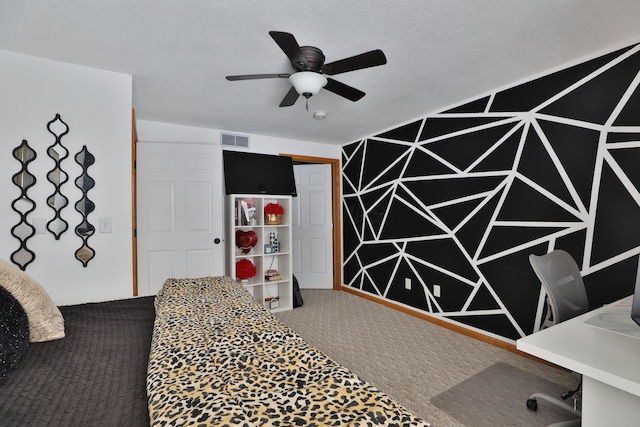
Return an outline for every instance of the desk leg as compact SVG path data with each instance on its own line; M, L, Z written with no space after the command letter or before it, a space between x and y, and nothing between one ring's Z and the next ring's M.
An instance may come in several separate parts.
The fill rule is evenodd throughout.
M632 427L640 425L640 397L626 392L583 375L582 418L582 426L585 427L603 426Z

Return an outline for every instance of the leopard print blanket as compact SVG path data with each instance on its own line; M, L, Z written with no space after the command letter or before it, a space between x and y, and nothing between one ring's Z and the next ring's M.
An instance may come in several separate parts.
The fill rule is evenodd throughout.
M197 279L168 279L155 299L156 313L147 377L147 390L150 418L152 426L405 426L426 426L430 425L412 415L401 405L303 341L301 337L257 303L243 287L228 277L209 277Z

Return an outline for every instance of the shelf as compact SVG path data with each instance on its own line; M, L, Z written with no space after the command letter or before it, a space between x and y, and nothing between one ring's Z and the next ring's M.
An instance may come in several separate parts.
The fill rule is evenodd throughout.
M271 298L278 297L278 306L271 311L285 311L293 308L292 245L291 220L290 214L292 205L290 196L236 194L226 196L227 252L227 275L237 280L236 275L236 263L243 259L248 259L256 267L256 275L242 285L269 310ZM281 216L281 224L265 224L264 209L269 203L276 203L283 207L284 212ZM268 270L277 270L282 280L269 281L266 277ZM244 252L236 245L238 241L247 245L248 252ZM277 246L277 251L273 252L273 246Z

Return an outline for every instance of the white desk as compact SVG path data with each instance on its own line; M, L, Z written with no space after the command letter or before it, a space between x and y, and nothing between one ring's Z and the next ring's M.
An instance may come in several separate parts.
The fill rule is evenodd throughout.
M631 296L615 303L587 313L521 339L517 340L517 349L530 354L583 375L582 408L582 426L640 426L640 338L626 335L585 324L585 320L589 319L599 314L615 311L625 311L630 314Z

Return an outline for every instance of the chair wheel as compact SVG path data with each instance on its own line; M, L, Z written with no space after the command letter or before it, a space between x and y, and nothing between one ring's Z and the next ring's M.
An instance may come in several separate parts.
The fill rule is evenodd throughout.
M537 411L537 401L535 398L531 398L527 400L526 404L527 408L533 411Z

